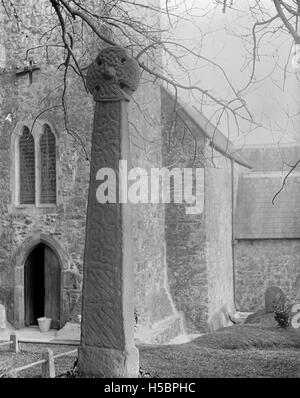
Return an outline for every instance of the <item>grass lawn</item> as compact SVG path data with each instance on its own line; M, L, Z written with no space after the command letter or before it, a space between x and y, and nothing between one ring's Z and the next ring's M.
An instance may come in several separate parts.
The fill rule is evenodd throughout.
M11 367L15 368L38 361L38 360L43 359L43 353L49 348L56 354L63 352L73 351L78 346L64 345L43 344L19 343L20 350L18 354L9 352L7 347L0 347L0 370L1 368L1 364L5 362L10 364ZM55 359L55 368L57 376L63 374L72 369L74 363L77 356L78 355L75 354ZM23 378L40 378L42 366L41 364L18 373L18 377Z
M214 378L237 377L258 378L262 377L269 378L291 378L300 377L300 331L289 329L285 330L278 327L265 328L253 325L237 325L203 335L192 342L179 345L167 345L161 346L145 345L139 347L140 355L140 364L143 370L151 375L157 374L159 378L182 377L202 378L209 377ZM16 355L8 352L7 348L0 348L0 364L8 360L14 368L41 359L48 345L42 344L21 344L21 352ZM57 376L65 373L73 367L76 355L55 360ZM20 373L18 377L41 377L41 364L33 368ZM75 348L71 346L58 346L53 345L49 346L55 353L69 351Z
M285 330L278 328L267 329L254 326L242 325L222 329L202 336L192 342L180 345L156 346L140 346L140 360L142 368L151 374L157 373L159 377L164 378L172 377L211 378L239 377L254 378L262 377L271 378L291 378L300 377L300 333L293 330Z

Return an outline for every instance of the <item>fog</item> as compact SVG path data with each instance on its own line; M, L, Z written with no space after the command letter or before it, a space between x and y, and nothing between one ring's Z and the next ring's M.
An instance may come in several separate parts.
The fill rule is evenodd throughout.
M275 32L270 28L259 40L261 34L257 34L258 46L254 82L246 89L244 98L248 108L253 116L254 123L239 119L238 128L232 117L227 118L224 111L219 126L222 132L238 145L246 145L272 143L280 143L296 141L300 142L298 129L299 121L297 114L299 110L299 83L297 79L297 71L292 65L291 57L293 42L292 37L286 33ZM182 19L178 25L173 27L172 33L169 37L165 34L164 38L184 45L198 54L212 60L223 68L230 81L237 91L246 86L252 72L253 46L252 27L256 21L262 21L262 15L250 15L249 6L253 1L234 1L233 5L244 6L239 10L228 9L222 14L222 5L215 9L215 2L211 0L186 0L184 6L190 8L189 15ZM234 95L222 73L218 68L189 54L181 60L188 73L184 72L169 56L164 56L165 66L180 83L187 85L192 84L210 92L216 96L226 100L233 99ZM189 90L179 90L180 100L200 110L216 124L219 119L220 112L215 116L216 106L206 105L201 108L201 96L197 93L193 95ZM271 1L260 1L261 5L266 7L265 21L275 14L274 7ZM184 2L172 0L167 3L172 12L181 13L185 11L183 3L176 11L171 6ZM182 55L182 50L171 47L177 55ZM163 19L163 27L170 23L166 16ZM270 27L277 27L279 22L273 22ZM242 109L241 114L248 117ZM175 20L171 18L171 24Z

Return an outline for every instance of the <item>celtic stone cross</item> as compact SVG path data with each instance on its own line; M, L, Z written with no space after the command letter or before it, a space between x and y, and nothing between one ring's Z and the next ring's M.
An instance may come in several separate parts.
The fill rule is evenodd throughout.
M98 203L96 193L99 182L95 179L100 168L112 168L118 177L119 171L119 160L124 159L129 160L130 155L128 129L127 106L131 93L137 89L140 77L140 70L137 62L120 47L110 47L101 51L88 70L86 80L88 88L96 101L92 137L90 180L86 227L86 236L84 262L82 324L81 346L79 350L79 369L82 374L99 377L137 377L139 366L138 351L134 344L133 327L133 282L134 284L130 205L125 203Z

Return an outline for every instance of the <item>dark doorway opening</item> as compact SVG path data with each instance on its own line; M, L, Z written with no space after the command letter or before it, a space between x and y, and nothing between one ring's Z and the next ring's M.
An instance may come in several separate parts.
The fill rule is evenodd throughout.
M60 266L58 258L55 252L49 247L46 244L40 243L33 249L26 260L24 272L25 322L25 326L38 325L37 318L45 316L52 319L51 328L59 328L60 324Z

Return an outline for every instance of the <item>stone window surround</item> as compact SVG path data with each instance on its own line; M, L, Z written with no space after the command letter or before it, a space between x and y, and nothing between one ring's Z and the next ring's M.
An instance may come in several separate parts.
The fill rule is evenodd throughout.
M34 123L34 120L26 119L17 123L11 137L11 157L12 161L11 174L11 195L12 201L11 206L12 210L20 211L25 210L30 212L30 210L37 211L37 209L44 210L55 210L58 203L58 176L59 164L58 143L59 137L57 131L49 120L39 119ZM44 131L43 127L46 123L50 128L55 137L56 143L56 204L53 203L49 204L40 204L40 174L41 163L39 146L41 137ZM19 140L23 132L24 125L29 128L34 139L35 153L35 204L20 204L19 195L20 195L19 188L20 190L19 177L19 164L20 160L19 153Z

